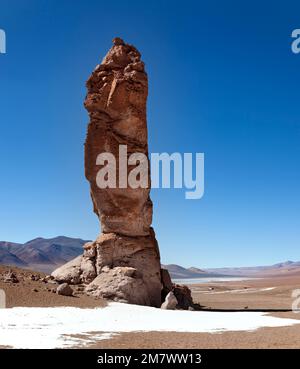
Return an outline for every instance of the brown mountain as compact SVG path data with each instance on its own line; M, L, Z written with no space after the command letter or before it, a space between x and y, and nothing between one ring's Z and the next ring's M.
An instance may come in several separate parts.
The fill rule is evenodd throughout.
M26 267L27 264L20 259L15 255L9 251L9 250L4 247L2 248L0 244L0 262L1 264L10 265L21 267Z
M48 239L42 238L37 238L22 244L4 241L0 242L0 264L20 267L48 273L67 262L82 254L82 247L88 241L77 238L71 238L63 236ZM288 261L267 266L227 268L218 268L200 269L195 267L185 268L179 265L173 264L165 265L161 266L168 269L172 278L175 279L201 278L233 276L240 277L258 277L294 275L300 275L300 262Z
M51 239L39 238L29 241L24 244L20 244L8 242L0 242L0 264L15 266L33 269L38 271L49 272L61 265L76 257L82 253L82 247L87 241L80 239L71 238L63 236L59 236Z

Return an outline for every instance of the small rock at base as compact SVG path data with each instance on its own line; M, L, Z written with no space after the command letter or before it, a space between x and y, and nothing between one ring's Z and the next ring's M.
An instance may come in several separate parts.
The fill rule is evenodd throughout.
M69 285L68 283L64 283L60 285L59 285L56 290L56 292L58 295L71 296L73 295L73 290Z
M11 271L10 271L5 275L4 280L4 282L7 283L11 282L12 283L18 283L19 281L16 275L16 274Z
M165 299L165 301L161 306L162 309L173 310L175 309L178 303L178 302L173 292L172 291L168 293Z

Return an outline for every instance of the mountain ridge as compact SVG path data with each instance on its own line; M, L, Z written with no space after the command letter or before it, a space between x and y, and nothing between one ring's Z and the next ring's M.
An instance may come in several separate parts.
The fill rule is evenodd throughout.
M48 273L52 271L59 266L82 254L83 245L89 241L78 238L72 238L64 236L59 236L52 238L46 238L38 237L23 244L4 241L0 241L0 264L15 266L31 269Z
M48 238L38 237L22 244L13 242L4 241L0 241L0 264L25 268L48 273L52 272L53 270L74 258L82 254L82 249L84 244L90 241L77 238L73 238L65 236L56 236L58 237ZM176 264L170 264L162 265L162 267L168 269L172 279L179 279L217 277L252 277L281 275L287 273L300 273L300 261L293 261L287 260L287 261L265 266L241 267L229 268L210 268L204 269L196 267L192 267L186 268Z
M294 262L289 260L289 261L278 263L271 265L262 266L244 267L235 267L213 268L201 269L193 267L187 268L174 264L169 264L162 266L169 270L170 274L173 279L195 278L210 277L259 277L276 276L289 273L300 273L300 261L296 261Z

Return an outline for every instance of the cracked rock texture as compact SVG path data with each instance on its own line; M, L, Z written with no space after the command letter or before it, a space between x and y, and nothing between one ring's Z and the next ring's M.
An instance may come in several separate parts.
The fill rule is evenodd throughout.
M135 47L124 43L120 38L113 39L113 45L101 63L95 69L87 82L87 96L84 103L90 118L85 146L85 174L90 184L91 196L95 212L100 220L102 232L96 240L85 245L83 255L75 259L53 272L54 278L61 282L86 284L86 293L112 300L157 307L161 306L161 293L162 289L159 251L154 231L151 227L152 219L152 203L149 196L150 188L150 176L147 188L133 188L117 185L117 188L108 188L102 189L97 186L96 179L100 167L96 163L97 156L104 152L112 153L116 159L117 169L119 164L119 145L127 145L128 158L132 153L143 153L148 157L146 106L148 91L148 81L141 55ZM135 166L127 166L129 173ZM119 184L119 176L117 171L117 184Z

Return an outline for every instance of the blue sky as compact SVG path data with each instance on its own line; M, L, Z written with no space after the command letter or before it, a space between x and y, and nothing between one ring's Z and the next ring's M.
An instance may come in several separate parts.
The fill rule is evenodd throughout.
M94 239L99 232L99 223L92 211L88 184L84 177L83 148L88 117L83 105L86 79L110 47L112 38L118 36L135 45L142 53L149 76L148 125L151 152L205 152L205 196L200 200L185 200L184 190L155 189L151 192L154 203L154 224L164 263L176 263L186 266L211 267L268 264L289 259L300 260L300 125L299 106L300 84L300 56L291 52L291 31L300 27L300 3L286 1L281 3L254 1L249 2L217 1L113 1L17 1L0 0L0 28L7 32L7 55L0 55L1 134L0 139L0 240L23 242L38 236L49 237L60 235Z

